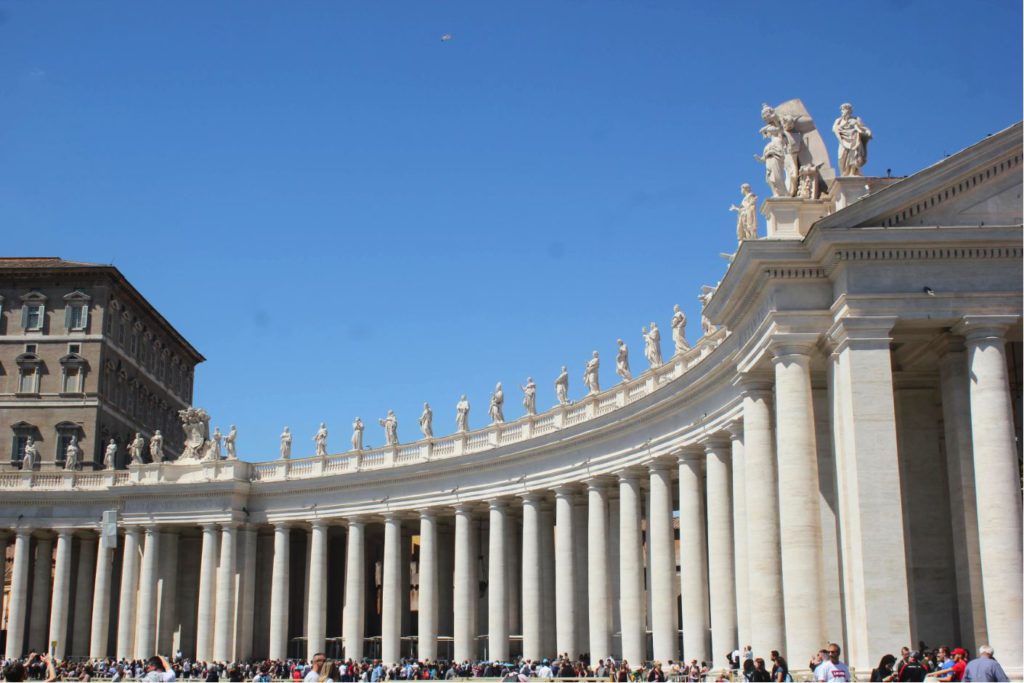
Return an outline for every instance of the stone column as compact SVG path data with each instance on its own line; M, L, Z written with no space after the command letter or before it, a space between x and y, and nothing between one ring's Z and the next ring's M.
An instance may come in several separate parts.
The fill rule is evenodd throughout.
M706 460L706 487L708 563L712 642L711 656L715 666L728 667L726 655L738 646L736 596L735 590L734 533L732 519L732 488L730 461L731 443L724 438L712 438L705 444Z
M287 523L279 522L274 524L274 544L270 607L269 642L268 655L270 659L283 660L287 658L288 650L289 583L290 565L290 540L291 528Z
M156 634L158 561L160 532L158 527L151 525L145 528L145 543L143 551L136 620L137 624L134 650L136 659L145 659L156 653Z
M650 518L648 522L648 542L651 558L651 582L650 587L653 598L651 605L651 623L653 638L653 658L667 664L668 661L678 661L678 631L676 603L674 599L676 565L674 532L672 526L673 508L672 474L668 464L658 461L649 464Z
M455 560L454 601L454 660L460 662L467 660L472 661L476 659L476 640L473 625L475 621L474 617L477 607L477 594L478 582L476 557L473 552L473 535L472 511L468 504L461 504L455 508Z
M32 599L30 619L28 649L40 652L49 651L49 644L46 640L48 633L51 587L51 574L53 554L53 540L48 535L36 538L36 556L33 570L32 591Z
M679 527L680 531L680 573L683 627L683 647L682 658L686 660L697 659L698 662L710 660L709 633L707 548L705 528L702 462L703 452L696 450L684 450L678 455L680 499Z
M89 644L89 658L94 659L103 659L109 656L109 628L113 556L113 550L106 547L101 538L98 545L95 573Z
M236 540L235 535L236 527L234 523L230 522L221 525L220 552L220 561L217 570L216 607L213 656L216 661L231 661L233 653L233 630L235 603L235 589L234 582L236 562Z
M196 652L195 656L197 661L209 661L213 659L213 638L215 613L214 600L216 593L218 542L218 528L216 524L203 524L202 547L200 565L198 604L196 627Z
M643 605L644 601L641 526L641 493L639 477L636 473L627 471L619 474L619 526L620 604L622 649L622 657L633 667L639 666L646 658L646 636L643 621Z
M1020 673L1024 664L1024 590L1021 579L1024 568L1022 557L1022 505L1012 403L1005 350L1005 334L1010 325L1017 322L1017 316L966 317L956 330L966 336L976 496L978 501L979 544L989 643L1006 669Z
M786 652L784 617L782 599L782 584L780 538L778 515L779 502L772 430L771 380L760 381L752 378L740 381L743 400L745 478L747 507L748 571L749 582L748 605L751 620L750 641L754 652L764 653L774 649Z
M555 611L555 606L558 599L556 591L554 531L554 521L553 506L545 500L540 507L539 521L540 535L541 587L541 613L542 617L541 642L542 651L548 656L553 656L557 649L557 633Z
M255 603L257 552L257 528L251 525L246 525L240 528L240 539L243 550L242 560L238 568L238 603L237 612L235 652L234 657L235 661L247 661L252 657L255 614Z
M27 529L17 529L16 532L8 615L5 657L9 659L18 659L24 654L25 646L25 632L26 610L29 596L28 591L29 567L31 560L31 531Z
M560 486L555 491L556 534L555 545L555 568L556 582L555 597L556 649L558 653L566 653L573 659L579 654L576 642L576 568L573 515L574 503L574 490L565 486Z
M419 587L418 637L418 660L425 661L437 659L438 611L438 563L437 520L433 510L420 510Z
M96 570L97 550L97 539L92 533L88 533L79 539L79 553L74 596L74 613L71 642L72 648L71 654L78 657L87 657L90 653L90 627L92 607L93 584Z
M358 661L363 658L364 622L365 561L364 522L358 518L350 518L348 521L343 622L343 638L345 649L345 657Z
M180 541L178 529L162 529L161 534L157 574L158 595L157 600L159 614L157 620L156 653L171 653L180 648L181 636L179 629L181 622L178 616L177 596L179 579L179 547Z
M597 479L590 479L588 483L588 514L587 518L588 538L588 578L589 641L592 664L611 655L611 614L609 597L608 516L607 483Z
M817 340L818 334L789 334L776 336L772 346L775 381L776 446L779 493L786 492L785 504L779 505L780 542L783 567L783 588L787 648L791 652L812 652L821 647L821 639L824 632L824 610L816 607L823 604L821 515L819 507L819 486L815 425L810 373L810 356Z
M315 653L325 652L326 588L327 564L326 546L327 542L327 526L324 520L312 520L310 536L309 582L307 596L307 661L311 661ZM384 569L386 577L387 568L386 563Z
M134 656L135 621L138 595L140 530L138 527L130 526L125 528L120 592L119 600L116 653L117 659L128 659Z
M58 533L51 604L49 636L48 643L57 642L52 655L57 659L63 659L69 652L67 648L68 632L68 623L70 599L71 557L73 536L70 529L62 529Z
M488 593L488 659L507 662L509 656L509 633L507 571L506 562L508 556L506 547L508 507L505 500L491 500L489 504Z
M384 548L382 576L382 660L388 666L399 662L401 653L401 549L401 523L395 514L391 513L386 516L384 524Z
M523 656L536 661L544 656L541 639L542 622L541 593L542 585L540 551L540 498L535 494L523 495L522 520L522 593Z
M740 420L729 425L731 447L732 505L733 519L735 588L737 627L737 638L736 645L741 648L750 641L751 618L749 607L748 550L746 490L745 473L746 469L744 451L742 421Z

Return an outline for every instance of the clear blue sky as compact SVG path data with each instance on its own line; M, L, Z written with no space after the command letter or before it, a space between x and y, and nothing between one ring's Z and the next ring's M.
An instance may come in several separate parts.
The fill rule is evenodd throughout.
M347 448L350 421L358 414L367 422L367 444L384 442L376 420L394 407L403 441L418 437L416 422L424 399L435 407L435 434L453 431L455 402L464 391L472 401L471 425L483 425L490 391L499 379L507 388L506 417L521 415L519 386L530 374L538 381L542 409L554 402L552 383L562 363L570 366L573 396L580 396L582 366L594 348L603 354L602 382L612 384L615 338L630 342L635 368L643 367L640 326L658 320L668 350L671 307L680 302L689 316L691 342L699 333L699 286L719 280L734 244L734 215L727 211L745 180L764 196L759 106L799 96L825 131L846 100L874 131L867 174L911 173L1021 119L1021 4L1013 1L798 3L791 11L762 3L707 2L177 2L0 2L0 226L4 255L52 255L116 265L208 359L197 372L196 397L223 429L236 422L243 458L276 457L278 434L286 423L296 434L296 456L309 453L318 421L329 423L331 452Z

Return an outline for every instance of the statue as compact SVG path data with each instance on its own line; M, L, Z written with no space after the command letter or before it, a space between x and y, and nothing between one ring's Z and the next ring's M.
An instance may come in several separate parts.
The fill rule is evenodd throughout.
M845 103L840 106L841 116L835 120L832 129L839 142L838 157L840 176L862 176L861 170L867 160L867 143L872 137L872 133L863 123L860 118L853 115L853 108L851 104Z
M389 409L385 418L377 420L384 429L385 433L386 445L395 447L398 443L398 437L397 430L398 426L397 419L392 409Z
M140 432L136 433L134 438L130 445L129 450L130 459L132 464L144 464L143 454L146 443Z
M22 460L22 470L32 470L39 459L38 449L32 437L27 437Z
M674 307L674 311L671 323L673 340L675 345L675 353L683 353L691 348L685 338L685 329L687 320L685 315L681 310L680 306L677 303Z
M364 425L360 417L356 417L352 426L353 431L351 440L352 450L359 451L363 450L363 439Z
M600 364L598 351L594 350L592 354L592 358L587 362L583 379L584 386L588 389L589 394L594 394L599 393L600 389L599 384L599 366Z
M321 422L317 431L313 439L315 443L315 456L327 456L327 447L328 431L324 422Z
M231 425L228 433L224 438L224 443L228 459L237 459L236 446L237 430L235 425Z
M202 458L207 447L209 416L204 409L191 407L178 411L179 418L185 433L184 448L179 460L183 461L190 460L198 460Z
M78 445L77 436L72 436L65 453L65 470L76 470L79 465L81 450Z
M164 458L163 453L163 437L160 430L156 430L150 440L149 445L149 449L151 458L151 462L158 463L163 462Z
M284 460L289 460L291 453L293 437L288 426L285 426L280 436L280 458Z
M536 415L536 385L532 377L528 377L526 385L521 387L524 393L523 405L527 415Z
M469 425L468 421L470 408L470 405L465 394L462 394L457 404L456 409L457 409L456 422L458 432L465 432L469 431Z
M503 409L504 396L501 382L498 382L490 400L489 415L493 424L499 424L504 422Z
M207 451L207 460L220 460L222 456L222 446L223 436L218 426L216 427Z
M428 403L424 402L424 406L423 411L419 419L419 423L421 431L426 438L430 438L433 437L432 430L432 411Z
M799 173L799 183L797 191L797 197L804 199L817 199L819 195L819 169L822 164L808 164L801 167Z
M555 382L555 386L557 399L560 405L568 405L572 402L568 398L569 376L566 366L562 366L561 372Z
M741 242L745 240L752 240L757 239L757 218L756 214L757 196L753 193L750 185L744 182L741 186L743 198L739 206L731 205L729 210L737 212L737 240Z
M710 321L706 315L702 313L702 331L704 336L707 336L713 333L717 329Z
M773 197L782 197L789 196L786 186L785 167L786 150L782 127L778 122L773 110L765 104L761 114L767 124L759 130L766 142L762 155L754 155L755 160L765 164L765 179L771 190ZM770 115L766 113L766 109L771 111Z
M660 332L655 322L651 322L649 332L646 333L645 342L645 354L649 363L651 368L656 368L662 366L662 355L660 343Z
M104 452L104 457L103 464L105 469L113 469L116 467L117 447L115 439L111 438Z
M621 377L623 381L630 381L632 377L629 366L628 352L628 348L626 344L621 338L617 340L618 349L616 359L616 374Z

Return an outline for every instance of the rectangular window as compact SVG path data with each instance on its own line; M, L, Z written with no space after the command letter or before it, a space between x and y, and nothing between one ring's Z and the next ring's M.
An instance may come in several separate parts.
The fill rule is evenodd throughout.
M30 303L24 305L23 312L23 328L26 330L37 331L42 329L44 317L44 308L43 304L35 303Z
M129 350L131 355L134 356L136 355L138 343L138 334L131 334L129 342Z
M80 383L81 375L78 367L67 367L64 372L64 380L63 393L77 393L81 392Z
M87 309L85 304L78 303L74 304L69 304L66 308L66 326L68 330L84 330L86 326L87 314Z
M28 435L19 434L14 437L12 462L20 462L23 460L28 439Z
M55 456L55 461L62 463L66 461L67 450L71 442L72 434L65 432L61 432L57 438L57 450Z
M25 353L34 354L37 352L37 344L25 344Z
M81 350L81 344L69 344L68 349L68 354L80 354Z
M19 381L19 393L37 393L37 382L38 377L35 368L26 368L22 370Z

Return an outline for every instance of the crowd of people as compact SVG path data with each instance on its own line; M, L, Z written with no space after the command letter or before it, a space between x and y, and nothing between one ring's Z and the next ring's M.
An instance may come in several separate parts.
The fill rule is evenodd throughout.
M257 660L246 662L196 662L184 657L167 658L157 655L145 660L55 661L45 654L32 653L24 659L2 661L2 679L11 682L38 680L96 681L144 681L154 683L171 683L175 681L244 682L340 683L488 678L508 683L521 683L534 679L592 679L613 682L794 681L787 660L777 651L771 650L768 663L748 646L727 654L730 668L712 669L707 662L653 661L632 666L626 661L607 658L591 662L588 656L535 660L460 662L406 659L390 665L377 659L333 660L318 652L311 660ZM920 650L902 649L900 658L887 653L871 673L869 681L1009 681L989 646L980 646L977 658L971 659L966 649L943 646L930 650L922 646ZM841 648L834 643L814 654L800 680L852 682L858 678L841 659Z

